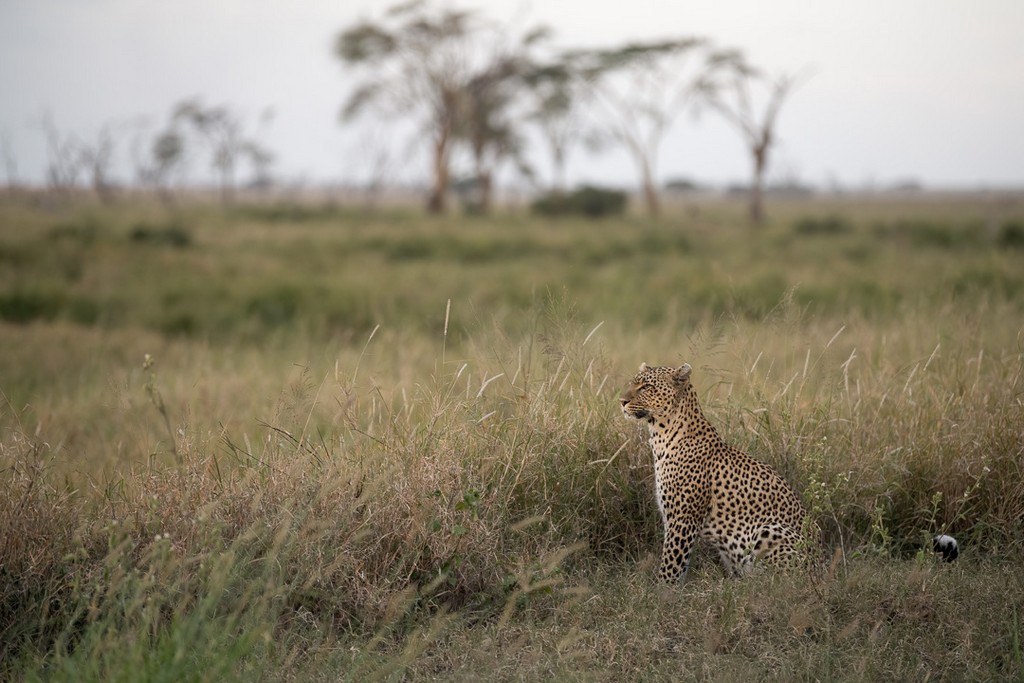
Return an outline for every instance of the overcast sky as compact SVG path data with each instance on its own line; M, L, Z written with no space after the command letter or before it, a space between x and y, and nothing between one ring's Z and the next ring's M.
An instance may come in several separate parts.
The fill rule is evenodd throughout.
M559 44L591 46L682 35L703 35L720 45L742 48L752 62L772 73L810 68L812 76L790 99L782 111L770 176L821 184L835 180L847 185L884 184L915 178L931 186L1024 186L1024 0L801 0L675 0L553 0L529 3L518 0L479 0L447 5L479 8L498 21L522 17L553 26ZM332 40L339 30L362 18L379 17L389 3L359 0L0 0L0 136L17 162L20 180L41 180L47 151L37 122L47 110L61 129L89 138L106 122L129 122L146 116L154 131L177 101L199 95L209 104L230 104L253 121L268 106L276 113L265 138L278 157L275 173L285 178L335 182L359 177L365 164L365 132L339 125L338 112L354 79L331 54ZM683 118L661 152L660 179L684 177L715 183L747 180L750 162L736 134L708 114L697 121ZM635 174L627 158L616 152L593 158L580 151L570 165L570 180L630 184ZM425 164L413 158L402 172L406 181L425 177ZM127 163L117 173L128 180Z

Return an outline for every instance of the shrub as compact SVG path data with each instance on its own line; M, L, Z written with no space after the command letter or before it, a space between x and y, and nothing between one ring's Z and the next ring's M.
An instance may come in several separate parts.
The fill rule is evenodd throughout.
M191 234L178 223L173 223L153 225L143 222L134 224L129 234L130 239L134 242L182 248L189 246L192 241Z
M624 212L627 199L626 192L587 185L567 194L554 192L548 193L535 200L530 207L533 213L546 216L579 215L595 218L607 216L620 215Z
M83 325L94 325L99 321L100 315L100 305L92 299L83 297L76 297L68 301L66 308L66 315L74 322Z
M79 221L62 222L55 225L49 230L48 235L49 239L55 241L64 240L75 241L84 245L91 244L95 241L98 235L100 226L96 218L89 216Z
M50 292L24 291L15 291L10 293L0 294L0 319L16 323L27 323L39 319L49 320L55 318L63 303L62 298L59 294Z
M804 217L796 221L793 226L794 232L801 235L832 235L845 234L852 231L852 226L849 221L839 216L833 215L822 217Z
M876 236L897 241L902 241L916 247L931 247L945 249L952 249L981 244L983 240L983 233L977 226L967 225L958 226L940 222L916 219L900 220L890 224L883 224L875 227Z
M933 246L947 248L954 247L960 240L957 231L946 225L924 221L903 221L898 224L896 229L904 234L910 239L911 243L920 246Z
M230 215L243 219L271 223L295 223L324 220L335 220L344 214L343 210L333 203L329 202L321 204L305 204L293 201L284 201L270 204L248 204L236 206L230 209Z
M1005 248L1013 248L1020 249L1024 248L1024 221L1009 221L1003 224L999 232L997 239L998 246Z

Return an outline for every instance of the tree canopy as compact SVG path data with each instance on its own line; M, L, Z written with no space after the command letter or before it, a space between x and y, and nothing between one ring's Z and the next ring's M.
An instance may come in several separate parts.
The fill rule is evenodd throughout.
M737 124L749 142L752 123L745 100L728 105L727 92L742 93L741 81L757 74L738 50L722 50L701 36L686 36L589 49L552 49L550 30L540 25L519 33L488 21L477 11L435 6L423 0L416 0L388 9L378 20L364 19L338 33L333 53L357 78L341 109L344 122L371 112L382 118L413 120L429 151L431 184L427 205L433 211L444 210L454 161L471 169L480 209L489 207L495 172L500 165L511 161L524 177L534 178L526 152L530 126L549 149L555 190L564 187L566 159L573 145L585 145L595 151L613 143L626 151L635 164L647 209L653 216L659 212L658 160L665 138L684 113L711 109ZM768 113L768 138L787 88L779 88Z

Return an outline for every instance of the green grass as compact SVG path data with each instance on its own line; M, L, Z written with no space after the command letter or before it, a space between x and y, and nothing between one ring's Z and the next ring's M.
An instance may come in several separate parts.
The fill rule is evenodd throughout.
M1010 238L1023 212L976 199L895 204L796 203L775 207L775 222L758 232L741 224L742 206L710 202L653 223L637 218L556 221L513 214L491 218L428 218L398 211L368 214L327 206L242 207L228 212L189 205L170 215L149 204L45 210L9 200L0 215L0 677L30 680L714 679L1015 679L1024 674L1020 645L1024 543L1024 327L1024 254ZM779 469L801 492L837 555L830 571L728 580L705 552L682 587L662 589L653 578L661 524L652 499L652 469L643 434L618 414L616 395L639 363L690 363L707 412L728 439ZM936 531L955 533L962 545L961 561L943 566L916 549Z

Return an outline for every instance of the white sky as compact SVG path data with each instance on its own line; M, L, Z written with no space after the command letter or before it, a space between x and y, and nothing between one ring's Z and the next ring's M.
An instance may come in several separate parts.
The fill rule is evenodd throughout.
M722 46L742 48L753 63L773 73L811 67L814 76L790 98L782 112L770 177L794 176L818 185L834 178L845 184L884 183L914 178L933 186L1024 186L1024 1L1020 0L700 0L551 0L529 4L519 0L468 0L453 6L479 8L499 21L525 15L528 21L550 23L562 45L610 45L633 39L703 34ZM279 158L274 171L282 177L334 182L359 177L366 160L357 153L365 133L339 125L338 113L353 78L330 53L336 32L363 17L378 17L390 3L359 0L0 0L0 132L17 161L20 180L41 180L45 166L45 144L37 122L49 110L61 129L90 138L103 123L148 117L154 130L177 101L199 94L207 104L228 103L254 120L268 105L277 112L266 139ZM659 175L663 179L683 176L710 182L744 181L750 163L737 135L708 114L697 121L683 118L661 152ZM591 157L578 151L570 167L570 180L631 184L635 172L621 153ZM404 170L404 179L423 178L424 170L419 162ZM117 175L128 180L128 164L121 163ZM543 176L548 175L539 149L536 158Z

